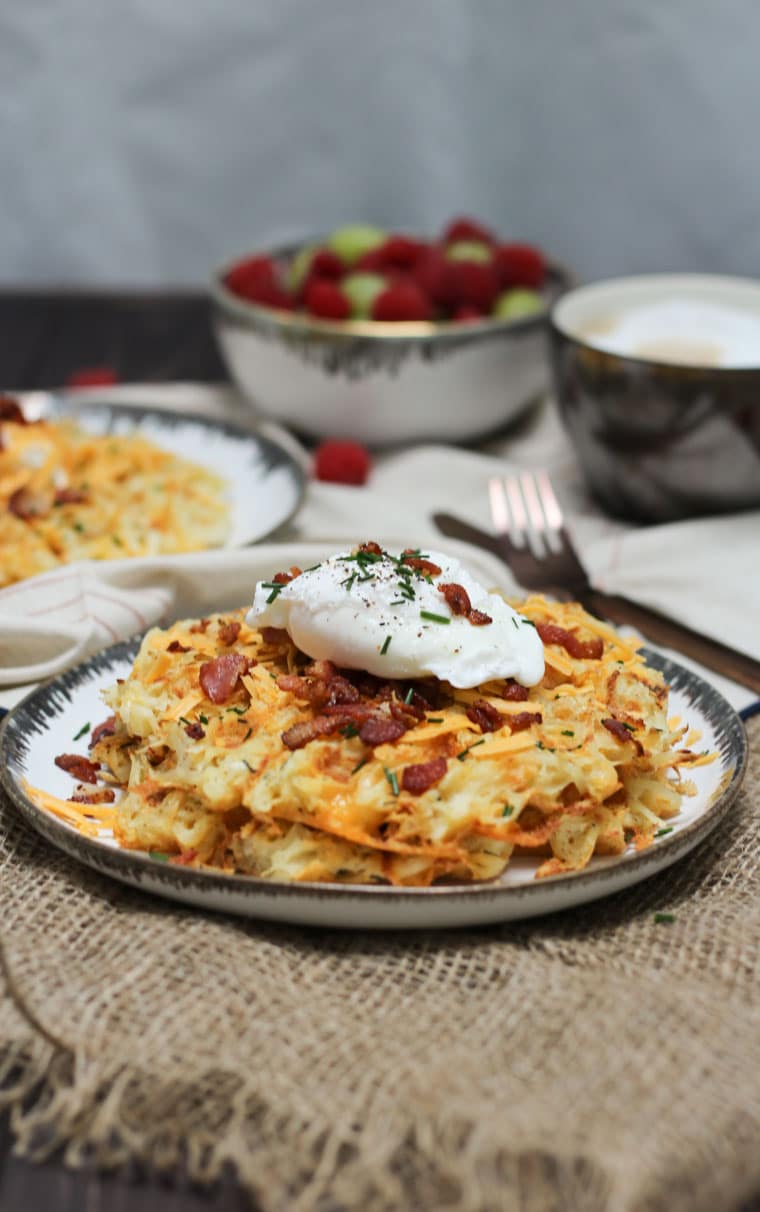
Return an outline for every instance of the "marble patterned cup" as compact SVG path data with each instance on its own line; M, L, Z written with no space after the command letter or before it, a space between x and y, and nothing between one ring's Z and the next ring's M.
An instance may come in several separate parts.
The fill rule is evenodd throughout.
M462 323L348 321L325 321L252 304L231 292L224 283L231 264L213 274L211 286L213 324L220 347L231 375L245 398L261 413L310 437L348 437L376 446L419 440L444 441L472 440L505 427L548 390L550 378L547 336L549 305L572 283L567 269L551 263L546 287L547 307L543 312L513 320L488 319ZM285 247L270 254L284 262L296 250Z
M644 521L669 521L696 515L739 510L760 504L760 281L711 275L661 275L614 279L569 291L553 307L550 319L551 358L556 393L562 418L590 487L601 503L613 513ZM721 314L721 333L656 332L633 353L629 342L616 347L617 334L623 333L621 317L632 308L660 307L653 315L665 316L661 305L669 300L685 300L686 313ZM727 326L738 311L744 316L742 349L732 348ZM756 356L746 338L750 320L757 330Z

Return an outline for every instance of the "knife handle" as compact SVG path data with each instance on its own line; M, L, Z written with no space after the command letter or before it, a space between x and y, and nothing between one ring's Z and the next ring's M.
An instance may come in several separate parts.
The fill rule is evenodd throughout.
M594 590L578 593L578 598L589 612L617 624L627 624L637 629L644 637L687 656L725 677L749 688L760 696L760 662L721 643L711 639L650 609L623 597Z

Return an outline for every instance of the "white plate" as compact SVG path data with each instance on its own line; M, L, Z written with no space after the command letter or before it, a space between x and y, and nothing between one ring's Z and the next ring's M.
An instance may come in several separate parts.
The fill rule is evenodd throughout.
M95 434L140 435L161 448L204 467L227 482L230 513L230 528L224 547L239 547L260 540L287 521L300 505L304 490L304 473L293 455L277 440L254 430L199 415L111 402L90 396L84 400L43 396L43 407L33 410L35 414L70 418L86 431Z
M377 929L446 928L520 919L564 909L614 893L640 881L680 859L722 821L737 794L746 766L747 746L743 723L721 695L695 674L656 654L648 653L649 662L662 669L671 687L670 711L702 731L701 747L718 751L717 761L692 771L699 793L686 801L671 831L643 852L595 858L584 871L537 880L533 879L538 860L523 858L513 861L499 880L475 885L451 885L422 889L273 882L240 875L234 876L171 865L142 852L121 850L110 835L91 840L34 804L23 791L23 780L64 799L71 793L71 778L53 765L55 756L63 752L86 752L86 742L72 739L85 722L95 725L107 714L98 691L129 672L139 639L111 647L34 691L11 712L0 731L0 784L28 822L55 846L98 871L143 890L202 908L304 925Z

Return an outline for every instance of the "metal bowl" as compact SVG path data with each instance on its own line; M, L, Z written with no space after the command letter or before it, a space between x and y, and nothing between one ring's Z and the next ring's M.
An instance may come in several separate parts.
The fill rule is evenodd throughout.
M471 440L503 427L548 389L550 375L547 340L549 303L571 284L568 272L559 265L549 265L547 311L512 321L494 320L462 323L325 321L255 305L236 296L224 284L232 263L220 268L211 279L213 322L218 342L233 380L257 411L312 437L349 437L373 445L428 439L440 441ZM288 246L270 254L285 262L297 249Z
M692 365L621 355L599 347L605 320L631 304L681 298L725 305L757 317L760 334L760 282L714 275L651 275L605 281L568 292L552 309L550 324L551 356L556 393L562 418L592 491L611 512L642 521L672 521L695 515L731 511L760 505L760 343L755 366Z

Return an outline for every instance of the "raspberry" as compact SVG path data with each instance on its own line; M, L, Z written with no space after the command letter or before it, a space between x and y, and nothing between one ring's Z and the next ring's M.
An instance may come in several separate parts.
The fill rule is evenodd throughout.
M444 245L460 241L476 241L488 244L495 244L494 236L488 229L475 220L465 217L460 217L451 221L443 235Z
M260 255L251 257L237 263L228 273L225 280L226 285L231 291L244 297L250 297L249 290L265 284L269 286L276 284L277 279L275 264L269 256Z
M402 321L429 320L431 316L431 308L428 300L418 285L412 280L397 280L384 289L376 298L371 313L372 319L380 321Z
M345 268L340 258L331 250L324 248L315 252L310 265L309 273L315 277L337 279L343 275Z
M546 265L542 254L537 248L526 244L505 244L496 248L494 256L502 288L522 286L537 290L543 283L546 275Z
M313 472L316 479L323 481L353 485L361 485L366 482L371 468L371 462L369 454L365 447L355 441L330 439L320 443L315 452Z
M356 268L376 272L394 270L409 271L413 269L427 249L427 245L422 241L402 235L390 235L382 245L364 254L356 263Z
M423 293L436 305L443 308L454 306L457 302L451 271L455 264L446 258L444 250L437 247L429 247L421 256L414 270L414 277Z
M449 265L448 276L449 288L457 305L461 306L468 305L484 312L489 312L498 294L499 284L497 274L493 265L469 261L451 261Z
M109 386L118 383L118 375L112 367L104 366L100 367L83 368L69 375L65 385L69 388L85 388Z
M308 311L313 315L318 317L340 321L349 319L351 308L348 298L336 283L325 278L311 280L307 285L305 292L305 304Z
M451 318L455 321L464 323L465 322L479 321L486 318L485 314L476 307L470 304L463 304L456 309Z

